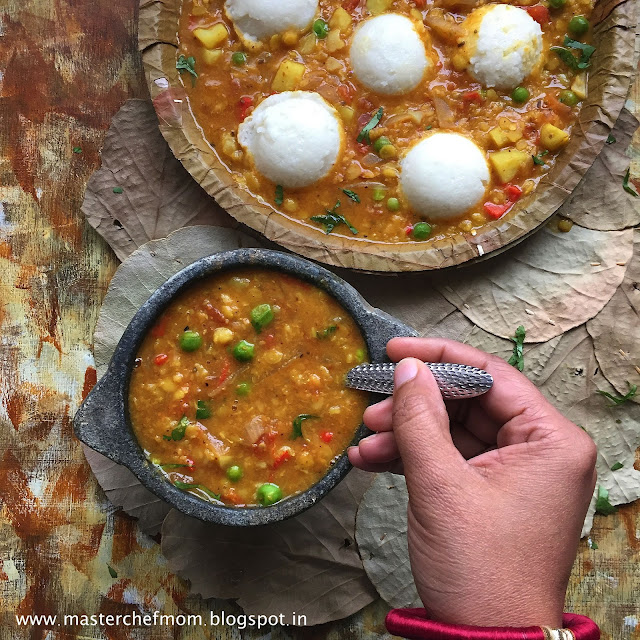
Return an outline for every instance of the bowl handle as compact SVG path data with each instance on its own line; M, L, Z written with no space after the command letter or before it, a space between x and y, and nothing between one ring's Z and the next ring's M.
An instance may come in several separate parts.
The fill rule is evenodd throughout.
M388 361L386 354L386 345L389 340L394 337L415 337L419 336L417 331L389 314L377 308L371 307L369 312L367 332L369 335L374 336L374 343L378 353L370 353L374 361Z
M73 428L77 437L89 447L102 454L118 464L127 465L127 457L124 453L125 445L129 445L127 434L123 434L123 417L120 413L118 398L120 390L117 377L107 372L98 382L86 398L76 413L73 419Z

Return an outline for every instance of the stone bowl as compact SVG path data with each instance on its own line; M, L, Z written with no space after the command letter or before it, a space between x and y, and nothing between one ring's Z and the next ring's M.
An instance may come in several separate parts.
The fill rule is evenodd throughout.
M345 450L318 482L305 491L288 497L269 507L231 507L203 500L172 485L146 457L132 430L128 409L128 389L135 358L142 341L159 316L174 297L202 278L245 267L261 267L276 270L300 278L327 292L351 315L364 337L372 363L386 361L386 344L393 336L416 336L414 330L386 313L369 305L353 287L331 272L307 260L277 251L262 249L239 249L205 257L183 269L160 286L140 308L124 332L116 348L106 373L92 390L75 415L73 424L76 435L83 442L116 463L126 466L146 488L173 507L189 516L208 522L232 526L266 525L295 516L319 501L344 478L351 468ZM364 425L360 425L350 444L354 445L369 432ZM371 403L380 398L372 395Z

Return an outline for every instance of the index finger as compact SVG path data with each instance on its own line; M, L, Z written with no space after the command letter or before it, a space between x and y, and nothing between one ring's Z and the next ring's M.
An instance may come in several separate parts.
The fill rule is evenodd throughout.
M489 415L499 423L503 425L515 417L524 413L555 413L555 410L534 385L521 373L502 359L456 341L438 338L393 338L387 345L387 353L392 360L397 361L407 357L413 357L428 362L448 362L468 365L482 369L491 374L494 380L493 387L485 394L476 399Z

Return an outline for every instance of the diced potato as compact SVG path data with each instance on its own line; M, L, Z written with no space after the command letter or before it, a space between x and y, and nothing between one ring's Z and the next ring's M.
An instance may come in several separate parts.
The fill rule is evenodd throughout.
M587 78L586 73L582 73L576 76L571 86L571 89L581 101L587 98Z
M214 50L203 48L200 57L205 64L213 66L219 63L222 57L223 51L222 49L212 49Z
M272 90L277 92L292 91L296 89L305 72L305 68L304 64L291 60L283 60L279 66L271 86Z
M338 7L334 12L329 21L329 25L331 29L336 29L341 32L345 32L352 24L352 19L349 13L342 7Z
M214 330L213 339L214 345L226 345L230 343L233 339L234 335L231 329L224 327L219 327Z
M467 58L463 54L459 53L455 53L451 58L451 62L453 67L456 71L460 72L464 71L467 67L469 62Z
M522 132L518 129L513 131L504 129L500 127L495 127L489 131L489 136L494 145L498 148L504 147L516 142L522 138Z
M342 63L334 57L331 56L326 59L325 66L326 70L330 73L336 73L340 72L343 68Z
M373 15L378 15L383 13L393 4L393 0L367 0L366 5L367 10Z
M355 114L354 108L347 106L338 106L338 110L344 122L348 123L353 121Z
M317 39L314 33L311 32L300 38L298 50L300 54L305 55L310 53L314 50L317 45Z
M559 150L569 142L570 137L567 132L549 123L542 124L540 131L540 141L543 148L554 152Z
M326 50L331 53L339 50L345 47L345 42L341 39L339 30L333 30L329 32L329 33L325 41L326 43Z
M292 30L288 30L283 33L282 38L282 42L287 46L291 47L295 46L298 42L299 36L297 32Z
M492 153L489 157L491 165L499 179L503 184L509 182L522 170L532 162L531 156L527 153L513 149L509 149Z
M209 28L198 28L193 31L193 35L208 49L214 49L224 41L228 36L227 26L222 23L217 23Z

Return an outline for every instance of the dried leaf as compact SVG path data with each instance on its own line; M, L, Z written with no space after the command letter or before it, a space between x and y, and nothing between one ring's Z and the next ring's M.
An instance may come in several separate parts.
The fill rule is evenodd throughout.
M192 590L206 598L235 598L247 614L283 615L291 623L292 613L306 615L306 625L320 624L349 616L374 600L377 595L364 570L355 543L355 515L362 496L373 480L372 475L354 469L327 497L300 516L268 527L238 528L207 524L188 517L174 510L166 517L162 530L162 551L172 571L191 581Z
M113 119L102 150L102 166L89 180L82 208L87 220L110 245L122 261L146 241L164 237L175 230L188 225L210 224L237 228L238 224L220 208L189 174L174 156L159 131L157 118L151 102L133 99L127 101Z
M629 390L629 385L640 386L640 230L634 230L634 253L621 285L608 303L597 316L587 323L587 329L594 341L596 357L604 375L620 395L625 395ZM640 403L640 397L637 393L630 401Z
M640 444L640 432L637 427L640 422L640 406L630 402L620 406L610 407L597 391L614 391L600 371L594 353L593 341L583 325L549 342L525 346L524 353L525 364L524 373L561 412L586 431L592 437L598 448L597 468L599 485L607 489L614 505L630 502L640 498L640 473L633 468L636 450ZM509 342L476 328L469 336L467 343L504 358L511 348ZM591 529L596 500L595 493L581 535L586 535ZM615 463L623 464L613 473L612 468Z
M407 531L407 516L408 494L404 477L388 473L378 475L361 502L356 519L356 538L363 564L369 578L382 598L393 608L411 607L421 607L422 603L418 595L413 578L408 554Z
M619 118L607 143L565 204L559 210L559 214L585 227L598 230L619 230L640 224L640 203L625 193L621 187L625 173L629 166L629 158L626 154L633 135L638 128L639 122L628 110L624 109Z
M600 232L574 226L568 234L547 227L512 250L489 261L450 273L440 274L434 279L441 293L474 323L489 332L501 337L511 337L514 327L525 322L528 342L546 341L594 317L609 300L622 280L627 263L632 256L633 230Z
M85 456L97 480L110 502L117 507L121 508L130 515L138 519L138 524L143 532L152 536L160 532L163 520L172 508L141 485L133 473L123 466L118 465L102 455L83 445Z

